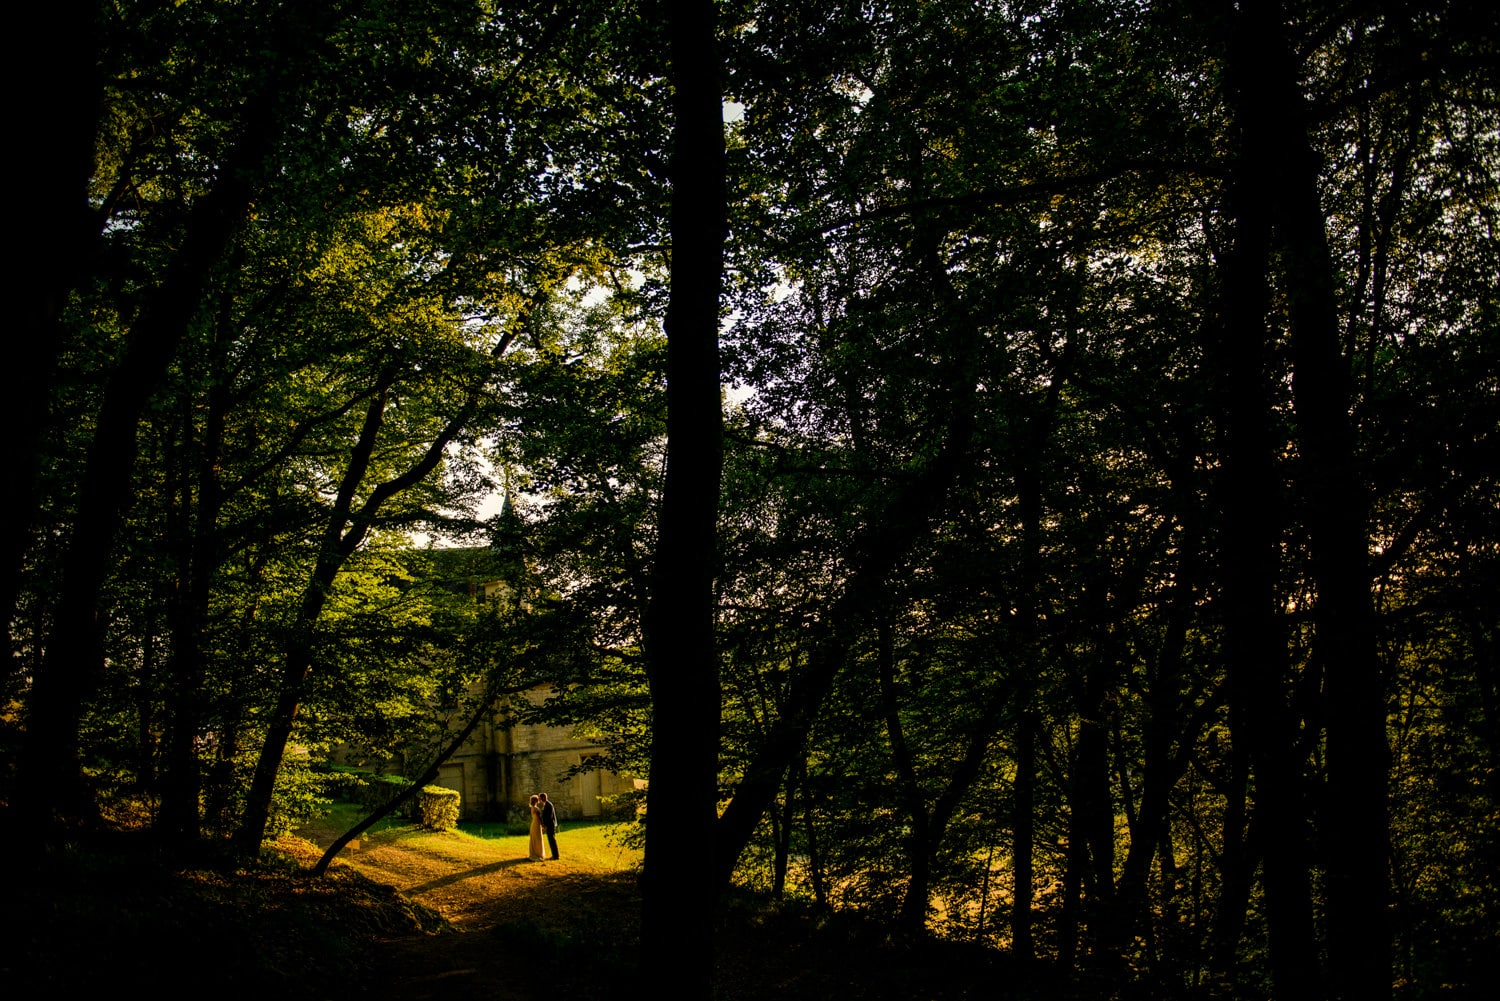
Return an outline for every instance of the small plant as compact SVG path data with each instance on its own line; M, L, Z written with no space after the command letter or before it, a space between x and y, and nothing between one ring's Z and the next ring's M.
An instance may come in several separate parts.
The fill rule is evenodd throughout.
M443 787L429 785L422 788L419 799L419 821L422 826L437 831L451 831L457 828L459 819L461 798L457 791Z

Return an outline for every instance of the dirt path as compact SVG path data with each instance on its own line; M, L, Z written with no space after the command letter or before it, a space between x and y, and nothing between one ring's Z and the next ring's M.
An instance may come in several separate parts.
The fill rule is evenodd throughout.
M620 957L619 930L632 927L637 905L634 877L630 872L567 859L532 862L520 856L525 839L481 840L453 835L425 834L398 828L362 838L358 847L344 851L336 865L347 865L370 879L390 886L447 918L454 930L433 935L393 938L381 958L381 989L373 996L398 1001L483 998L487 1001L552 1001L564 991L571 998L606 997L612 966ZM313 826L299 833L320 847L330 844L337 832ZM600 939L618 944L601 948Z

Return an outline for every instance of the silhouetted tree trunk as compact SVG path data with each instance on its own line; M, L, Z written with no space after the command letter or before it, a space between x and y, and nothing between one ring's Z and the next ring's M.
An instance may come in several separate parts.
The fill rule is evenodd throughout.
M353 502L369 472L372 455L381 430L389 397L400 372L391 364L378 374L363 424L323 528L318 555L285 643L276 704L269 721L240 826L235 835L236 850L249 856L258 853L269 820L275 783L301 704L304 687L313 669L317 623L336 577L367 535L387 501L420 484L438 468L449 445L466 429L478 410L489 377L480 374L471 384L461 404L408 468L375 486L356 509ZM491 359L499 359L510 349L542 293L525 302L490 350Z
M1246 709L1232 694L1229 708L1231 743L1228 753L1228 774L1222 792L1226 801L1221 825L1222 845L1218 860L1220 891L1215 903L1209 947L1211 968L1227 982L1233 982L1236 974L1239 947L1249 904L1253 870L1255 865L1248 829L1250 821L1248 799L1250 764L1247 743L1248 724L1244 720Z
M890 623L883 618L877 625L878 678L887 734L891 747L899 788L899 797L906 809L909 831L906 841L910 877L898 920L901 929L910 936L920 933L925 927L930 891L930 861L933 844L930 807L922 790L900 718L894 678L894 642Z
M1111 797L1106 713L1103 691L1095 681L1085 682L1088 692L1080 709L1080 717L1071 770L1070 798L1072 813L1070 836L1080 838L1079 846L1084 906L1083 912L1092 963L1106 973L1111 972L1119 956L1118 936L1114 927L1114 811Z
M212 582L219 565L218 524L223 497L218 471L229 404L227 387L219 370L217 344L214 351L202 440L196 458L192 484L184 481L178 488L179 516L169 516L181 541L178 562L178 586L168 608L173 637L171 712L165 779L157 825L173 842L190 845L200 837L201 777L197 743L204 716L204 687L207 669L203 635L207 624ZM189 454L194 423L190 415L184 415L182 435ZM221 317L216 332L221 337L226 321ZM188 480L188 471L183 469L182 480ZM191 409L190 397L183 402Z
M964 750L938 797L929 800L924 791L901 723L895 687L893 630L884 620L877 626L878 672L886 725L896 766L900 796L908 812L910 832L906 840L910 876L898 919L899 928L907 935L918 936L925 932L931 892L932 863L946 829L959 803L982 771L988 747L998 728L1000 709L1008 700L997 699L983 711L965 733Z
M802 790L803 818L807 842L809 882L813 891L815 904L821 909L828 909L829 901L822 856L817 829L811 784L808 780L806 758L801 758L796 766Z
M1041 603L1039 593L1043 571L1043 462L1052 433L1057 403L1065 377L1062 365L1053 375L1042 405L1028 422L1023 451L1015 458L1018 508L1021 531L1020 578L1016 599L1018 645L1025 663L1041 664ZM1036 743L1038 739L1037 686L1035 678L1023 679L1015 699L1020 707L1014 731L1016 777L1013 793L1013 895L1011 917L1012 956L1025 967L1036 958L1033 931L1036 768Z
M1327 883L1329 972L1333 997L1378 1001L1391 998L1391 944L1387 910L1389 903L1388 745L1385 692L1375 640L1367 535L1368 501L1357 470L1350 405L1352 377L1341 348L1333 270L1318 187L1321 163L1308 138L1308 112L1288 45L1273 9L1264 13L1265 50L1261 56L1268 105L1266 141L1275 149L1276 229L1284 259L1290 316L1299 482L1307 521L1316 590L1314 659L1324 678L1323 713L1327 778L1320 811Z
M193 204L180 245L159 284L147 298L130 332L122 357L107 382L86 457L75 516L62 563L62 582L44 659L29 695L26 738L19 769L18 804L31 829L43 835L58 822L74 822L94 812L80 772L79 727L85 705L98 685L102 670L102 595L116 537L131 491L138 446L137 425L200 307L208 281L247 210L285 126L285 116L312 43L337 14L336 6L318 7L308 24L291 7L270 29L274 62L248 100L239 141L221 166L213 189Z
M332 507L326 519L317 560L290 627L284 651L276 704L258 757L241 824L235 838L239 851L250 856L258 853L270 817L275 783L302 700L302 691L314 663L314 631L334 581L345 562L362 541L369 524L367 519L349 526L355 496L366 475L384 419L390 388L397 374L389 368L380 373L375 394L369 403L359 436L353 448Z
M643 968L669 977L679 997L704 998L711 996L714 910L720 886L714 861L714 825L717 813L720 689L715 640L713 582L717 558L716 529L722 461L722 421L718 340L719 304L727 214L721 78L717 41L717 6L709 0L684 0L666 7L673 103L670 288L666 319L668 431L665 480L650 597L644 624L645 657L653 710L642 916Z
M1308 138L1308 114L1279 2L1242 5L1230 51L1231 95L1246 152L1241 174L1259 202L1247 208L1272 220L1283 259L1290 316L1299 482L1307 518L1316 588L1314 659L1324 678L1328 781L1322 811L1326 851L1330 980L1334 997L1377 999L1390 996L1390 943L1385 913L1388 902L1387 746L1383 689L1374 642L1366 532L1367 502L1357 480L1349 406L1350 374L1340 348L1332 266L1318 191L1320 164ZM1274 815L1265 819L1267 874L1291 841L1277 835ZM1289 968L1276 981L1289 998L1314 978ZM1292 722L1283 722L1275 746L1291 737ZM1286 859L1288 869L1301 860Z
M1315 998L1321 994L1308 876L1307 817L1296 725L1287 703L1288 651L1278 621L1277 582L1280 553L1280 474L1275 462L1278 446L1272 434L1267 316L1272 195L1267 183L1281 152L1270 143L1270 117L1275 114L1257 75L1265 39L1254 37L1244 24L1231 20L1228 70L1230 102L1236 113L1239 143L1229 195L1235 242L1221 265L1223 277L1221 369L1225 380L1224 507L1225 521L1223 567L1227 662L1234 742L1246 745L1254 774L1254 807L1262 843L1272 979L1277 999Z
M772 824L772 833L774 845L773 874L773 885L772 892L774 899L780 900L784 897L786 880L790 859L791 841L794 821L795 795L796 791L792 784L788 781L779 813L774 811L769 814Z
M1065 971L1073 971L1078 958L1078 949L1082 885L1085 869L1088 863L1086 836L1070 791L1068 801L1064 871L1062 885L1062 904L1056 932L1057 937L1056 948L1059 967Z
M182 245L162 283L149 298L132 330L122 359L107 384L86 459L77 511L63 561L61 589L43 666L36 677L30 696L20 792L24 806L44 828L50 815L76 819L91 811L79 772L79 725L85 704L97 685L102 669L101 600L118 528L131 493L137 447L137 424L197 310L210 275L251 200L256 177L273 150L280 126L271 97L264 97L251 115L236 155L227 162L213 191L194 206Z
M780 786L787 767L805 746L816 714L825 701L844 662L848 635L865 622L882 601L887 577L928 526L929 519L940 509L971 452L976 418L977 365L981 334L953 285L940 251L944 231L931 219L918 227L914 265L926 274L941 305L933 336L945 369L942 382L947 390L946 420L934 422L934 437L941 442L936 455L915 475L903 481L884 508L869 519L867 527L849 546L845 587L818 622L806 664L789 683L787 697L768 737L753 755L733 796L716 826L718 875L726 885L738 858Z
M1021 965L1029 965L1035 958L1032 913L1034 890L1035 805L1037 724L1035 712L1028 708L1020 713L1015 728L1015 747L1016 777L1013 798L1013 898L1011 916L1012 955Z
M1126 943L1137 929L1151 930L1152 920L1148 881L1153 858L1160 856L1164 870L1172 869L1169 823L1172 791L1188 767L1192 747L1197 743L1213 699L1206 696L1203 709L1186 719L1180 693L1189 632L1201 597L1198 584L1203 572L1201 516L1195 483L1196 446L1190 447L1192 432L1185 427L1179 431L1179 446L1166 462L1180 533L1176 546L1179 560L1173 578L1165 632L1154 663L1150 665L1140 808L1131 819L1129 845L1117 889L1118 923ZM1122 776L1121 782L1128 788L1128 778Z
M17 79L27 80L29 95L12 103L12 133L27 149L10 164L16 193L9 210L12 244L23 249L6 269L13 292L6 299L15 315L7 341L12 373L0 395L0 419L7 430L7 466L0 506L6 512L0 604L0 641L6 672L11 666L10 624L18 601L22 564L32 533L41 450L62 339L61 316L67 296L87 270L100 222L87 197L94 166L102 89L98 64L102 4L89 0L61 0L30 9L24 43L12 47L22 60Z

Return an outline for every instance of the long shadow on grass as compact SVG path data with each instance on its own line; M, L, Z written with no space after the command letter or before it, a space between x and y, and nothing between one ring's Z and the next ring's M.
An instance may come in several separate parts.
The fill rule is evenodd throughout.
M524 859L512 859L497 862L441 877L420 885L406 888L402 891L408 895L423 893L460 882L468 879L491 874L516 865L529 864L530 860Z

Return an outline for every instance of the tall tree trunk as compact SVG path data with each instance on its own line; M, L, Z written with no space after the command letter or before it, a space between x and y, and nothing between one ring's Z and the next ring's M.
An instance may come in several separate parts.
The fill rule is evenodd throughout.
M1235 233L1223 270L1221 371L1225 380L1226 420L1223 496L1225 521L1223 570L1228 675L1233 741L1246 745L1254 774L1254 810L1262 839L1272 980L1278 1001L1319 997L1321 992L1308 877L1307 810L1302 793L1303 769L1297 749L1297 728L1286 701L1288 651L1277 620L1277 585L1280 545L1277 446L1271 431L1269 334L1266 326L1272 197L1267 181L1281 152L1269 142L1270 117L1274 114L1256 73L1264 42L1232 19L1228 66L1230 102L1236 113L1239 145L1229 197Z
M981 773L989 745L998 728L1000 710L1009 700L994 698L965 732L964 749L940 794L931 801L925 796L901 722L894 675L894 646L891 626L883 620L877 627L879 680L887 730L892 746L900 788L910 822L910 833L906 841L910 877L898 918L898 926L906 935L917 936L925 933L931 890L933 861L945 831L960 802Z
M138 443L136 426L199 309L210 276L244 216L284 128L289 91L294 93L315 33L301 20L303 12L288 8L273 27L275 62L247 103L242 133L211 191L192 206L180 246L162 280L143 305L120 360L107 382L86 457L75 519L62 563L62 582L46 653L28 698L27 733L19 768L18 804L31 829L42 834L91 815L94 807L83 784L79 754L79 727L85 706L102 677L102 599L117 532L131 493ZM319 7L311 19L324 28L336 17L336 6Z
M1013 897L1011 915L1012 954L1019 965L1029 966L1035 958L1032 912L1034 897L1035 808L1037 717L1033 709L1025 708L1018 717L1015 730L1016 775L1013 799Z
M946 421L933 426L934 437L942 436L936 455L914 476L907 478L848 548L846 584L819 622L807 664L792 680L784 708L765 742L757 749L716 828L719 879L727 882L736 860L773 799L789 763L804 749L815 715L832 689L851 634L882 602L888 576L927 527L930 518L944 502L970 455L976 420L979 357L982 344L981 324L975 321L954 283L942 248L947 232L936 215L920 214L911 239L911 266L925 274L940 304L934 325L934 344L941 359L941 384L946 390ZM913 133L908 160L909 180L919 192L928 184L923 145ZM862 423L852 417L862 409L858 404L849 407L856 436Z
M1104 716L1103 691L1082 710L1072 770L1070 795L1073 815L1073 833L1081 839L1080 850L1083 861L1084 915L1091 963L1098 971L1111 974L1118 962L1120 941L1114 924L1114 816L1110 786L1107 726Z
M1168 820L1171 807L1171 794L1189 764L1191 751L1201 730L1197 720L1184 719L1179 689L1188 636L1199 598L1194 582L1200 573L1200 542L1191 477L1192 459L1186 454L1174 457L1171 467L1172 484L1184 528L1178 544L1180 558L1174 577L1166 631L1150 678L1143 767L1143 784L1140 808L1130 827L1130 842L1117 890L1118 924L1127 940L1137 928L1150 926L1149 873L1152 860L1161 848L1163 867L1171 865Z
M722 461L722 420L718 340L719 304L727 214L721 76L717 40L717 6L710 0L681 0L666 7L673 102L670 292L666 319L668 432L665 481L650 598L644 622L645 657L652 700L652 737L642 913L643 967L669 976L679 997L708 998L712 992L714 908L720 883L714 862L714 824L717 816L720 689L715 640L714 576L717 556L716 529Z
M1350 411L1351 373L1341 350L1333 269L1318 188L1321 165L1308 136L1308 113L1275 4L1264 12L1266 87L1271 108L1268 141L1276 150L1276 229L1283 254L1289 295L1299 481L1310 532L1313 574L1316 584L1314 657L1323 674L1327 780L1321 813L1328 901L1328 950L1332 996L1363 1001L1390 999L1392 990L1389 896L1388 744L1386 702L1375 637L1367 536L1368 501L1359 479Z
M367 473L384 418L391 384L395 381L395 370L387 369L382 372L324 527L318 557L288 632L276 702L257 761L240 828L234 837L239 851L249 856L258 853L270 817L275 783L302 699L302 690L311 671L314 657L314 632L333 583L346 560L362 541L368 521L349 527L354 498Z
M10 625L19 595L22 564L32 534L42 442L62 339L61 315L68 296L88 268L90 249L98 235L99 221L88 200L89 183L95 171L95 151L102 91L98 62L102 5L94 0L61 0L30 9L24 44L15 46L24 60L18 79L26 79L35 97L13 102L11 130L28 152L12 162L14 190L22 193L10 206L11 236L15 246L27 248L6 270L14 285L7 301L18 316L7 339L13 373L0 397L0 419L7 430L7 472L3 480L0 508L6 511L0 589L0 638L7 672L11 661Z
M790 782L787 783L779 813L774 811L769 814L772 822L774 847L772 896L778 901L783 899L791 853L791 842L794 818L795 790Z
M1247 153L1258 161L1244 164L1244 175L1261 191L1258 209L1273 220L1285 267L1290 313L1299 480L1309 526L1314 579L1317 587L1314 657L1324 676L1328 781L1323 810L1327 877L1330 984L1334 997L1379 999L1391 996L1388 890L1387 746L1384 693L1374 639L1366 532L1367 502L1357 481L1350 407L1350 373L1340 348L1332 265L1318 190L1320 164L1308 138L1308 116L1280 2L1266 0L1241 6L1229 63L1236 84L1231 93ZM1267 869L1290 842L1277 837L1267 817Z
M95 148L102 94L99 54L102 5L94 0L61 0L29 10L21 75L38 98L13 103L11 130L28 151L13 162L15 191L27 192L9 207L13 244L28 249L6 268L14 285L6 300L19 315L6 342L15 375L0 395L0 417L6 429L7 466L0 506L5 512L5 542L0 569L0 637L7 672L10 668L10 626L20 594L21 568L31 537L42 446L57 361L63 342L62 313L68 296L89 268L90 250L99 235L99 220L89 203L89 182L95 172Z
M109 380L86 460L77 513L63 562L61 592L42 670L38 673L28 703L27 742L21 794L43 824L48 813L75 817L89 810L81 784L78 729L86 701L96 687L102 670L102 597L118 528L131 493L137 449L137 424L197 310L212 267L221 256L254 191L249 173L259 169L272 148L273 122L254 123L241 151L244 162L231 162L216 188L194 208L184 243L167 276L134 324L122 361Z
M1055 371L1038 411L1028 421L1022 454L1016 457L1017 498L1021 529L1020 579L1016 599L1018 645L1026 664L1040 664L1042 611L1040 592L1043 570L1043 465L1067 368L1066 362ZM1029 966L1036 956L1033 931L1036 768L1036 745L1038 738L1037 686L1033 678L1022 682L1015 698L1020 708L1014 731L1016 775L1013 796L1013 894L1011 916L1012 956L1021 967Z
M809 780L806 759L802 758L797 763L796 767L801 780L803 815L806 836L809 880L817 907L826 910L830 904L815 816L812 786Z
M908 858L909 880L898 920L901 930L910 936L920 934L925 928L929 902L931 873L930 859L934 846L930 828L931 810L922 790L900 717L894 677L894 641L891 626L884 612L877 628L878 678L886 728L896 769L900 797L906 809L909 832L906 845Z
M1250 762L1243 702L1232 701L1230 707L1230 741L1227 786L1222 790L1226 801L1221 824L1222 846L1218 859L1220 890L1215 902L1209 944L1211 969L1226 983L1234 983L1237 977L1238 953L1248 909L1255 861L1251 848L1248 792L1250 777Z
M173 663L171 701L172 708L166 775L157 825L170 839L184 846L197 842L201 833L200 801L202 788L197 742L203 726L207 656L204 646L213 578L219 566L219 518L224 497L218 473L229 404L227 387L221 375L216 343L202 441L196 461L195 484L181 487L186 510L180 531L186 536L179 565L179 589L172 599ZM191 416L184 418L184 437L192 437ZM221 318L217 331L221 337L226 323Z
M1074 972L1078 957L1081 898L1086 867L1088 863L1086 836L1070 791L1066 823L1065 866L1062 883L1061 911L1057 925L1056 949L1059 968L1070 975Z

